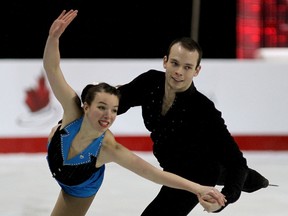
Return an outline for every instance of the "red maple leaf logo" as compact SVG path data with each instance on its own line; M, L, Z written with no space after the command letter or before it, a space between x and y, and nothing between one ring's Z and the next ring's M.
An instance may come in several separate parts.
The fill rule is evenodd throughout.
M31 112L35 112L40 110L48 105L50 100L49 99L49 91L46 85L45 81L45 77L43 74L39 77L38 82L38 87L37 85L34 89L32 88L26 90L26 97L25 102L28 106Z

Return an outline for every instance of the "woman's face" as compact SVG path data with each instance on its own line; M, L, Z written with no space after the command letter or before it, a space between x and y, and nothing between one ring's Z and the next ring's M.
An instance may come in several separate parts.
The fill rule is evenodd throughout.
M87 118L90 123L95 130L103 132L107 130L113 123L117 115L118 108L119 104L119 100L117 96L109 93L101 92L97 92L90 106L89 105L85 103L84 106L84 111Z

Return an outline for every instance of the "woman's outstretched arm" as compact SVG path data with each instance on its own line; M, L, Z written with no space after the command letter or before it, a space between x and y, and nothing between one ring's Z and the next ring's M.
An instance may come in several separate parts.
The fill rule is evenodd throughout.
M107 131L104 140L99 156L98 161L103 163L114 162L131 171L142 177L159 184L174 188L188 191L197 195L202 198L200 203L206 211L211 212L211 204L213 204L213 211L215 211L215 206L219 205L219 209L220 208L225 205L226 201L224 195L219 192L216 188L208 186L204 186L194 182L188 180L184 178L169 172L164 171L152 165L135 154L125 147L115 141L114 137L110 131Z
M60 64L60 58L59 41L61 36L69 25L74 19L77 15L78 11L76 10L71 10L67 12L64 10L59 16L52 24L50 28L48 37L46 43L43 56L43 65L50 85L53 92L55 96L62 106L64 110L64 114L63 121L67 120L68 122L78 117L81 113L81 106L80 102L76 93L70 86L66 81L61 69Z

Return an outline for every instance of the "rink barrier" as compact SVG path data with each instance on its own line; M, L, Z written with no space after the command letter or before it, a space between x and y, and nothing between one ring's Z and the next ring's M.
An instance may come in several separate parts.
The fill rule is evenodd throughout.
M288 150L288 135L234 135L234 140L238 143L240 150L251 151L284 151ZM47 137L36 137L14 138L8 137L10 138L0 138L0 153L41 153L46 152L47 146ZM116 136L116 140L123 145L129 149L135 151L152 151L152 142L149 136Z

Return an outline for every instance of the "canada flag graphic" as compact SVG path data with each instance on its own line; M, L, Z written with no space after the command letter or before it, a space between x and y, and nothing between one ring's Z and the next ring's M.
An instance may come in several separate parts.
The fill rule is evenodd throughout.
M45 75L41 75L38 80L38 84L35 88L31 88L26 91L26 97L25 102L26 104L29 108L31 112L36 112L48 106L50 99L49 97L50 93L46 85L45 79Z
M55 107L52 106L50 99L50 90L47 86L46 84L46 80L44 74L41 74L36 81L36 85L25 90L25 105L28 109L28 112L20 115L17 120L17 124L20 126L25 127L35 127L48 125L47 123L55 121L56 123L57 119L55 119L56 111Z

